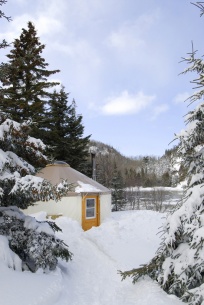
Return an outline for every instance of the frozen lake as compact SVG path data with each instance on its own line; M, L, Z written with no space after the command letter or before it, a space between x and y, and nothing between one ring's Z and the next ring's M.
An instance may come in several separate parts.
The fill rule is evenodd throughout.
M131 210L129 209L136 210L142 209L151 210L165 212L172 209L181 199L183 195L183 188L159 187L147 188L137 187L125 189L125 195L126 201L123 205L122 210Z

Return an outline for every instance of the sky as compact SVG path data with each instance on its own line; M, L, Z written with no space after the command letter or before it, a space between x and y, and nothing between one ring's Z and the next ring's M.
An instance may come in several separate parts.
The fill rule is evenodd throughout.
M105 143L112 146L125 156L131 157L149 155L162 156L166 149L172 148L177 142L171 143L178 132L185 127L185 120L184 115L191 109L185 101L193 92L193 86L191 82L195 77L191 74L180 74L187 66L182 60L192 49L192 42L198 56L202 56L204 52L203 29L204 17L200 17L200 10L187 0L60 0L10 0L1 7L5 14L12 17L11 23L1 19L1 26L0 39L5 38L9 43L20 36L23 28L27 28L28 21L32 21L35 26L40 42L46 46L42 55L49 65L48 69L60 69L60 73L56 74L53 79L59 81L69 93L69 100L75 99L77 107L77 113L83 115L84 136L91 135L91 139ZM5 53L1 50L1 61L6 62L9 49Z

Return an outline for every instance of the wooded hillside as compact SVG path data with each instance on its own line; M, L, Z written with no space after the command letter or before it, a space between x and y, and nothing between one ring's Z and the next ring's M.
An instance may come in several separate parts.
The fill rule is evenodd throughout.
M122 155L121 153L111 146L97 141L91 140L89 146L89 150L95 154L96 170L96 180L106 186L112 188L113 180L117 178L124 187L139 186L147 187L162 186L175 186L179 181L183 180L185 173L180 167L176 155L176 147L170 150L166 150L164 155L160 157L149 155L144 156L128 157ZM89 175L92 175L91 170ZM90 165L91 163L91 156L90 158Z

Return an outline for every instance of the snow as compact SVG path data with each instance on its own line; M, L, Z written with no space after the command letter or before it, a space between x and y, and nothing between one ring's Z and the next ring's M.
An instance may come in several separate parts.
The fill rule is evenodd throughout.
M6 152L6 153L9 159L10 159L10 163L12 163L13 167L17 167L20 170L24 169L25 171L26 169L26 172L34 173L35 172L35 168L24 160L18 156L13 152L9 151Z
M54 234L53 230L50 226L45 220L46 220L46 214L42 213L39 214L44 215L44 219L39 219L26 215L20 210L15 206L11 206L9 207L0 207L0 213L4 212L7 216L17 218L15 219L23 220L24 222L24 227L27 229L34 230L39 233L43 232L47 234L53 235ZM1 236L0 234L0 237L4 237L5 236ZM0 220L1 222L1 218L0 216Z
M1 148L0 150L0 172L3 172L5 164L9 164L11 161L8 156L7 153L5 153Z
M96 154L98 150L97 146L90 146L89 148L89 152L93 154Z
M28 136L27 142L35 146L35 148L40 149L41 149L45 150L46 146L40 139L33 138L35 137Z
M3 140L5 136L9 131L12 128L18 130L20 129L20 125L19 123L9 119L6 119L0 126L0 139Z
M133 187L128 187L124 189L127 191L135 191L152 192L153 190L157 190L160 191L158 190L173 192L183 191L183 190L186 186L186 182L184 181L179 183L178 183L176 187L166 187L162 186L156 187L139 187L141 186L137 187L139 186Z
M15 193L16 192L20 189L29 190L31 187L39 192L41 192L40 191L42 187L42 183L44 180L43 178L34 176L32 175L27 175L18 179L16 179L16 181L11 191L11 193Z
M101 192L101 190L89 184L86 184L80 181L77 181L78 186L75 188L75 192L77 193L88 192Z
M38 233L44 232L48 234L53 235L53 231L47 222L40 222L40 223L35 220L35 218L28 216L26 218L25 216L24 227L28 229L34 230Z
M36 273L15 271L6 267L5 260L5 255L2 254L2 249L6 248L5 241L0 239L1 252L0 253L0 270L1 304L6 305L107 305L182 305L183 303L175 296L166 294L157 284L147 277L133 285L130 278L122 282L118 270L129 270L149 261L154 255L160 243L160 238L158 232L164 221L165 214L151 211L127 211L112 213L110 217L100 226L84 232L77 222L65 217L60 217L55 220L57 224L63 231L56 234L61 238L69 245L69 250L74 254L73 260L67 263L63 261L59 261L59 266L55 271L45 274L40 270ZM46 218L46 213L39 213L35 215L37 220L42 220Z
M4 236L0 235L0 260L1 264L5 263L5 266L9 266L9 268L15 269L19 271L22 270L22 262L20 258L11 250L8 243L8 239Z

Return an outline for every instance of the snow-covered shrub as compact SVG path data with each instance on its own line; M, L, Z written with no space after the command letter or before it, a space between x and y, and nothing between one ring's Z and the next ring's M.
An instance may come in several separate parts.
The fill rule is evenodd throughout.
M44 201L51 199L57 200L62 196L67 193L69 186L67 182L65 181L59 185L53 186L47 181L39 177L34 176L36 169L44 166L47 162L47 158L43 153L46 147L41 140L29 136L30 127L32 122L19 123L9 119L4 114L0 113L0 206L6 206L15 205L23 209L35 202L39 200Z
M21 259L21 266L22 270L29 270L35 273L39 268L46 271L55 269L59 258L65 259L67 261L71 259L72 255L68 250L67 245L61 240L55 237L54 232L61 229L52 222L40 222L29 216L25 216L17 207L0 207L0 236L2 235L6 237L10 248L12 252L7 250L4 256L7 260L8 266L13 268L19 270L19 261L12 255L13 259L8 259L13 251Z
M65 181L55 186L51 185L50 182L35 176L35 171L47 163L47 159L44 154L45 146L41 140L29 136L30 127L32 123L30 121L21 123L11 120L4 114L0 112L0 236L5 236L8 240L10 251L4 251L4 262L5 260L11 268L13 258L13 264L15 269L19 269L19 260L16 260L16 254L22 262L22 271L26 268L34 272L40 268L44 270L52 270L56 268L58 256L68 261L71 257L71 253L68 250L67 246L60 240L55 237L54 231L59 229L50 222L37 222L31 217L25 216L17 207L22 209L26 208L34 202L39 200L46 201L51 199L58 200L69 191L70 185ZM6 249L6 244L4 239L4 249ZM18 262L18 268L14 262ZM17 206L11 208L9 206ZM7 259L5 256L7 252Z

